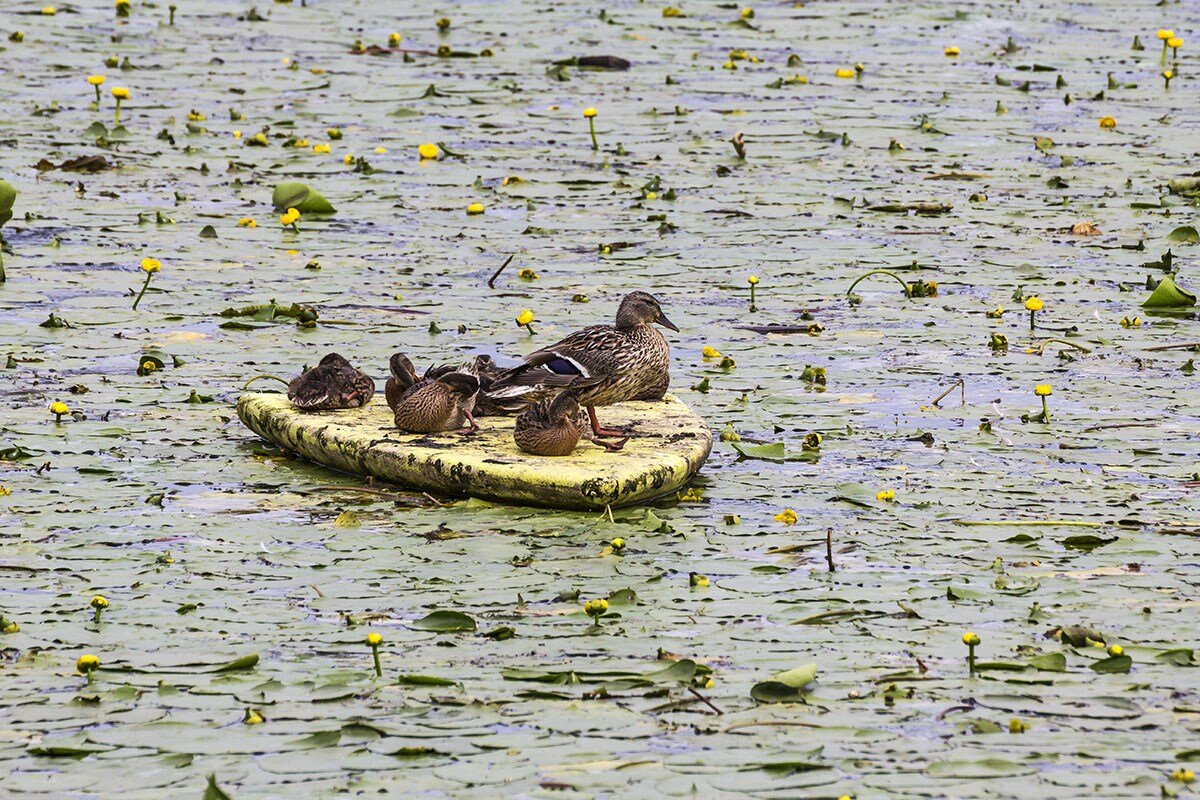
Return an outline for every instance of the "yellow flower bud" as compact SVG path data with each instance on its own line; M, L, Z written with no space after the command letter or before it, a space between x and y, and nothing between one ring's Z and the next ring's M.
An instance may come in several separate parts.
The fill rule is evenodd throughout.
M1174 31L1169 29L1159 29L1157 32L1157 38L1165 41L1171 39L1175 37Z
M95 609L104 609L109 607L109 601L101 595L94 595L90 602L90 606Z
M100 661L98 657L92 654L86 654L79 657L76 664L77 671L81 674L87 674L97 669L100 665Z
M944 55L948 57L956 57L960 55L960 48L956 46L949 46L944 49Z
M518 314L516 318L517 324L522 326L529 325L534 319L534 313L528 309L522 309Z
M1024 304L1025 309L1033 312L1041 311L1044 307L1044 302L1038 297L1034 296L1027 299Z
M750 275L747 280L751 286L755 286L759 284L760 280L759 276L755 275Z
M56 401L50 405L49 409L52 414L59 416L69 413L69 407L64 403L60 401Z
M105 82L106 78L104 75L97 74L88 76L87 81L90 85L97 86L101 85Z
M440 149L435 143L426 143L419 145L418 150L420 158L433 160L440 158Z
M980 637L974 633L969 631L962 634L962 642L970 647L979 645L981 641Z
M1114 129L1117 125L1115 118L1111 116L1105 116L1100 118L1099 123L1099 127L1103 129Z
M689 585L694 588L706 588L710 586L711 582L708 576L698 573L693 572L689 574Z
M130 92L128 88L122 87L114 87L110 90L115 99L126 100L130 98Z
M1052 395L1052 387L1048 384L1040 384L1035 386L1035 395L1039 397L1046 397Z
M895 500L895 491L891 489L886 489L884 490L880 490L876 495L876 500L883 502L890 502Z
M474 202L469 205L466 210L466 213L470 215L484 214L485 208L482 203Z
M798 517L797 513L792 509L785 509L774 515L774 519L779 522L786 525L796 524Z
M154 258L147 257L142 259L141 264L141 270L149 274L158 273L161 269L161 262Z
M586 601L583 608L584 612L588 615L597 618L607 613L609 606L607 599L600 598Z
M846 79L855 77L856 73L853 69L840 68L836 70L835 76L838 78Z
M583 115L584 118L592 118L596 117L598 113L596 108L592 107L584 108Z
M377 647L381 645L383 640L382 636L375 632L369 632L366 637L366 644L371 647Z

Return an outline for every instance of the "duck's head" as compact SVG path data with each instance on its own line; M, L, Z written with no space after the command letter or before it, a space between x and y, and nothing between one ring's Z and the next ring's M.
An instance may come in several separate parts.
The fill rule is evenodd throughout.
M338 353L332 352L323 357L319 362L319 366L343 368L351 368L350 363Z
M618 328L630 328L642 325L656 323L671 330L678 332L678 327L668 319L662 310L659 301L651 294L639 291L635 291L624 297L617 311L616 322Z
M465 397L471 397L478 393L479 389L479 380L474 376L460 372L451 372L438 378L437 381L445 385L450 389L452 393Z
M398 380L406 384L410 384L416 381L417 377L414 366L408 357L402 353L398 352L392 355L389 362L390 371L392 376Z
M552 422L559 422L564 421L575 422L579 416L580 408L577 396L573 391L565 391L558 394L550 404L546 414Z

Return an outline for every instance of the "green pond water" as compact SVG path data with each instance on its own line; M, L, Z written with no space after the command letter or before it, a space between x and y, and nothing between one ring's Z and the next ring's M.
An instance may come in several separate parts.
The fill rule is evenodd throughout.
M1148 279L1197 289L1194 178L1200 146L1200 8L1184 3L835 2L736 4L688 0L670 17L663 2L260 3L180 2L171 26L166 4L59 4L56 14L5 0L0 25L0 178L16 188L0 293L0 481L0 673L0 795L15 797L202 798L209 774L229 797L1097 798L1193 792L1171 773L1200 763L1200 673L1195 666L1200 578L1200 425L1193 349L1153 349L1200 340L1195 308L1143 309ZM397 348L422 365L485 351L511 359L583 325L609 320L622 293L653 291L682 331L672 334L672 389L718 432L731 426L748 446L784 443L783 460L744 458L722 440L687 496L606 516L457 501L362 482L292 459L244 429L233 410L244 381L261 372L290 376L335 349L381 379ZM280 181L306 182L338 209L284 230L270 196ZM273 301L315 308L315 326L285 316L220 314ZM874 268L936 284L937 296L909 298L886 274L849 284ZM625 56L629 71L586 70L553 62L591 54ZM1159 27L1185 38L1165 87ZM145 256L163 262L135 312ZM91 687L74 666L83 653L101 659ZM609 613L593 627L581 606L609 597ZM521 308L535 311L534 337L513 323ZM980 636L972 678L962 635ZM130 90L115 131L113 86ZM382 635L378 679L365 636ZM419 160L420 143L441 143L441 160ZM98 593L110 602L97 625L88 601ZM1051 385L1047 425L1034 386ZM597 108L594 152L582 109ZM1031 332L1025 297L1044 301ZM105 74L98 108L86 76ZM825 385L803 379L806 367L825 368ZM164 368L137 375L148 351ZM736 364L701 357L710 345ZM749 275L762 278L749 311Z

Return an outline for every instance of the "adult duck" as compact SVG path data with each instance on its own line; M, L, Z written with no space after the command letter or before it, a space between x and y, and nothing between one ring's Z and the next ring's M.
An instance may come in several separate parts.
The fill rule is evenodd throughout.
M571 454L575 449L581 436L593 439L574 390L566 390L553 398L539 401L518 416L514 426L514 440L518 448L528 453L541 456L560 457ZM622 439L615 441L600 440L595 442L610 450L619 450L627 440Z
M586 408L595 437L618 437L627 433L622 430L602 428L594 408L632 400L661 400L669 386L669 344L655 324L677 332L679 328L666 317L658 300L646 292L636 291L625 296L618 307L614 325L594 325L575 332L556 343L527 355L523 364L498 377L492 384L489 394L492 398L521 397L531 402L559 394L564 377L577 396L578 403Z
M403 353L395 353L390 360L391 375L385 387L385 397L394 414L395 424L400 430L415 433L430 433L460 429L469 421L468 434L479 430L472 413L479 390L479 380L476 376L454 369L430 371L423 377L418 376L410 360Z
M297 407L304 410L327 410L356 408L366 405L375 393L375 381L354 367L337 352L325 355L317 366L306 371L289 383L287 394L290 401Z

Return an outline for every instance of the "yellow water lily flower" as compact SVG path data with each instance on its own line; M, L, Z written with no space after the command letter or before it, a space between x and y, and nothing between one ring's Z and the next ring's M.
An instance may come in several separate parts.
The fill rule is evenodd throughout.
M797 513L792 509L785 509L773 516L776 521L786 525L796 524L798 517Z
M853 78L858 74L854 69L840 68L835 71L835 77L844 79Z
M61 417L69 413L69 407L64 403L60 401L56 401L49 406L49 410L56 418L56 422L61 422Z
M470 215L474 215L483 214L485 210L484 204L477 202L469 204L465 212Z
M331 151L331 146L326 143L318 143L312 147L314 154L329 154Z
M237 223L238 227L253 228L257 227L257 222L253 218L249 217L244 217L239 219Z
M533 322L535 318L534 313L528 309L522 309L516 317L516 323L520 326L527 326Z
M1044 397L1051 396L1052 392L1052 387L1048 384L1040 384L1035 386L1035 395L1039 397Z
M106 76L99 74L95 74L87 77L87 82L91 85L95 86L99 86L103 84L106 80Z
M973 632L967 631L962 636L962 642L969 647L973 647L979 645L981 641L980 637Z
M589 616L596 620L608 612L609 608L609 604L607 600L603 598L599 598L586 601L583 607L584 612Z
M1169 29L1159 29L1157 32L1157 38L1161 40L1166 41L1176 37L1175 36L1174 31Z
M1104 116L1099 119L1099 127L1103 129L1114 129L1117 125L1115 118L1111 116Z
M1040 298L1033 296L1025 300L1024 307L1029 311L1034 312L1041 311L1044 307L1044 303Z
M383 640L382 636L375 632L369 632L366 637L366 644L371 647L377 647L381 645Z
M113 97L119 100L126 100L130 98L130 90L125 87L113 87L111 90Z
M948 57L956 57L960 55L960 48L956 46L949 46L944 49L944 55Z
M876 495L876 500L883 502L891 502L895 500L895 491L891 489L886 489L884 490L880 490Z
M418 150L420 158L425 159L434 160L439 158L441 152L439 147L433 143L426 143L419 145Z
M592 118L596 117L598 113L596 108L592 107L589 107L584 109L582 113L584 118Z
M142 271L151 274L159 272L162 266L161 262L157 259L148 257L142 259L140 267Z

